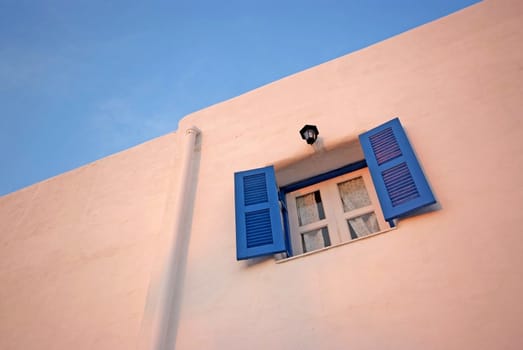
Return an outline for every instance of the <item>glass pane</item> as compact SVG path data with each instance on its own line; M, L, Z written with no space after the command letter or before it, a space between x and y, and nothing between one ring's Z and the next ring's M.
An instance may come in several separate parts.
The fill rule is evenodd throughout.
M299 224L301 226L321 220L325 219L325 215L320 194L320 191L316 191L302 196L296 197L296 202Z
M316 230L306 232L302 234L302 241L303 249L304 253L312 251L326 247L331 245L328 231L327 227L323 227L323 228Z
M363 237L372 233L378 232L380 230L378 222L375 213L371 211L371 213L366 214L347 220L352 240L353 239Z
M344 212L346 212L370 205L371 203L362 177L358 177L338 184L339 193L343 204Z

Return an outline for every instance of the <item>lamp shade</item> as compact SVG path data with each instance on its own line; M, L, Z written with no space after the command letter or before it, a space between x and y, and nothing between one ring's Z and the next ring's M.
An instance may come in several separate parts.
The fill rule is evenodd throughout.
M304 139L310 145L312 145L316 140L319 134L318 128L314 125L310 125L306 124L300 131L300 134L303 140Z

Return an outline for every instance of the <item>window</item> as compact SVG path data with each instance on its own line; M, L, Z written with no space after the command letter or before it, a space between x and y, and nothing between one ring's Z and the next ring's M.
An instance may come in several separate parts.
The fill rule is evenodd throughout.
M272 166L235 173L235 189L237 256L238 260L284 252L291 256L318 249L344 241L361 237L386 228L386 222L393 227L395 219L411 214L418 209L435 203L435 199L398 118L396 118L360 135L359 139L365 159L311 178L278 189L274 170Z
M367 167L291 192L286 195L289 225L289 235L294 255L305 253L354 239L360 238L383 230L391 226L385 222L372 181Z

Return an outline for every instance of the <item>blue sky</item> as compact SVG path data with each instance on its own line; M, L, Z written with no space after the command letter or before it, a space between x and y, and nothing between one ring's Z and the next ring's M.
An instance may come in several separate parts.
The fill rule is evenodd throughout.
M478 2L470 0L344 0L217 1L179 0L156 2L80 0L0 0L0 196L175 130L179 119L190 113L310 67L370 45Z

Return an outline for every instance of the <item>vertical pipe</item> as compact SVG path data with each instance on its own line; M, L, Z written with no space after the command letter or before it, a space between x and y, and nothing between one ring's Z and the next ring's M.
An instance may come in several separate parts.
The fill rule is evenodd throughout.
M160 260L157 267L160 271L157 277L152 279L142 326L141 337L137 348L141 350L170 350L174 349L183 289L183 284L187 255L194 196L194 177L192 172L195 149L196 138L200 132L196 127L191 127L185 131L182 155L179 165L180 173L178 182L174 187L174 208L172 212L174 225L168 234L167 247L161 252L163 256L158 256Z
M161 321L157 338L155 342L154 350L169 350L174 349L183 289L183 280L185 269L189 235L189 213L192 213L191 193L193 188L193 184L191 174L196 138L200 131L196 127L192 127L186 130L185 135L183 155L181 161L181 168L180 177L176 191L176 195L174 215L174 220L173 244L170 248L168 263L166 267L166 274L160 295L159 316Z

